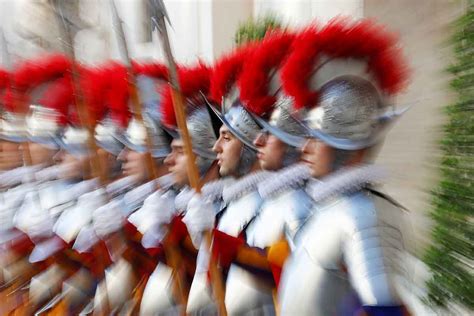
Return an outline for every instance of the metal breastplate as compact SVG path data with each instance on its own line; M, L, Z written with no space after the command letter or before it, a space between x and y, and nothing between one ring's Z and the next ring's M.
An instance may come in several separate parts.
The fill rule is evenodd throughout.
M259 210L261 205L263 201L257 191L253 191L238 199L230 202L227 207L224 214L222 215L218 224L218 229L223 232L227 234L232 236L237 237L242 230L256 215Z
M316 205L314 215L303 228L296 250L285 267L281 285L282 314L298 312L322 315L329 312L338 314L355 292L363 305L378 305L382 306L397 305L399 301L393 287L393 278L400 266L399 256L403 250L400 222L400 209L385 199L365 191L360 191L349 196L344 196Z
M129 191L123 195L122 199L124 208L123 210L124 214L129 215L133 212L139 209L143 204L146 198L152 194L156 189L156 184L154 181L150 181L137 187Z
M56 235L68 243L74 240L77 236L82 228L91 222L93 211L107 203L105 193L101 188L84 194L79 198L76 204L63 212L56 222L53 229Z
M257 217L248 228L246 231L247 243L251 246L262 248L270 246L284 237L292 244L293 240L302 224L307 218L311 211L312 201L302 188L295 190L290 190L284 193L265 200Z
M0 231L7 231L15 226L14 217L18 210L21 206L25 198L26 194L35 188L29 184L25 184L1 193L0 208Z
M228 315L249 314L264 315L264 308L273 309L272 303L271 292L267 287L261 287L259 280L250 272L234 264L232 264L229 270L226 283L225 300ZM219 230L235 237L239 235L256 217L260 211L263 201L260 195L257 191L253 191L236 200L229 203L217 226Z
M16 227L26 233L33 240L37 240L42 238L51 236L54 223L56 219L64 209L70 206L70 204L63 205L63 201L58 198L59 194L57 193L64 191L67 187L62 181L56 180L37 184L36 189L29 192L25 196L22 204L19 208L15 215L15 223Z

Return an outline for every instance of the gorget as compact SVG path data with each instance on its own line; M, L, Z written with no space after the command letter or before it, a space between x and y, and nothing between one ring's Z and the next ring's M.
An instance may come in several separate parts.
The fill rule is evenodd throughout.
M300 188L311 178L311 170L307 165L302 163L298 163L280 170L272 174L272 176L258 184L258 191L263 199L272 198L291 189L295 189Z
M359 165L359 166L344 168L337 171L319 180L315 180L308 184L306 191L316 204L335 197L341 195L353 193L369 186L383 182L387 176L387 172L382 167L374 165Z
M227 204L242 197L243 196L253 191L256 191L259 184L264 180L273 175L273 173L266 171L257 171L241 178L237 180L232 184L224 188L222 196L224 200Z

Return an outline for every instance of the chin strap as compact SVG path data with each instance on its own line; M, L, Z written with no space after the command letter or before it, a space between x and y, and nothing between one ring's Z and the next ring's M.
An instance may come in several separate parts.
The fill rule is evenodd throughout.
M243 143L240 155L239 166L238 164L237 172L240 176L248 174L248 173L252 167L257 158L256 153L256 152L244 144Z

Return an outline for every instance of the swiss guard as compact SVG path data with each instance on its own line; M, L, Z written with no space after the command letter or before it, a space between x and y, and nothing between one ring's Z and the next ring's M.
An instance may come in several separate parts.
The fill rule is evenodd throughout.
M401 267L400 256L404 248L401 223L403 208L391 198L379 191L379 185L383 182L385 172L371 162L388 128L405 110L396 110L390 105L391 97L397 94L404 85L407 78L405 61L401 56L394 36L369 20L354 22L338 19L321 28L312 27L300 33L295 41L293 50L282 70L283 87L286 94L292 97L296 111L295 115L310 136L297 138L287 135L286 139L302 149L302 160L310 167L314 182L308 186L307 191L314 203L312 217L305 223L295 244L296 249L284 266L279 295L282 315L351 315L364 312L369 315L402 315L404 309L394 285L394 279Z

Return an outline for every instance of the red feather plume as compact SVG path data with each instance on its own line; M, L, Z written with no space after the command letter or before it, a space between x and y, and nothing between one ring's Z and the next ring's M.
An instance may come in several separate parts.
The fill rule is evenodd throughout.
M305 105L314 103L317 97L317 92L308 89L309 81L313 73L313 69L320 51L319 45L319 35L317 27L314 25L302 31L296 38L293 44L293 48L281 70L281 78L284 92L288 95L294 98L295 107L299 108Z
M107 111L107 93L111 86L110 83L110 75L107 66L103 66L95 68L78 67L79 81L79 89L82 96L83 106L85 106L90 122L94 124L104 118ZM78 111L74 97L74 87L70 73L67 73L63 76L64 80L68 80L72 88L72 98L69 105L68 118L69 123L76 125L81 125L82 123Z
M238 48L229 54L223 56L218 60L213 69L211 78L209 98L218 104L222 103L222 98L229 92L231 88L236 82L242 70L245 61L252 53L256 47L254 42Z
M238 80L238 84L240 89L240 98L246 108L257 115L261 115L270 111L276 100L276 96L269 94L269 85L271 78L272 72L279 68L289 53L294 38L294 34L285 32L273 32L271 35L265 38L256 49L250 59L246 60L242 73Z
M8 77L5 84L2 89L3 90L0 99L0 105L2 109L7 112L16 113L25 113L29 107L26 106L29 98L28 94L23 91L19 91L15 90L11 83L11 79L10 81Z
M1 69L0 70L0 90L3 89L4 89L9 85L10 81L10 74L8 71Z
M191 99L195 98L199 99L201 97L200 92L205 94L209 93L211 69L206 65L200 62L197 66L188 68L178 68L178 75L181 91L184 99ZM177 123L174 111L171 87L168 86L163 89L161 103L162 123L169 127L175 127ZM188 111L193 109L188 106ZM190 105L187 101L186 104Z
M55 54L56 55L51 55L37 59L24 62L18 67L14 74L13 81L16 88L23 91L40 84L49 81L61 76L70 70L71 64L70 60L63 55Z
M127 70L125 66L114 62L107 65L105 72L108 84L105 93L105 101L113 119L123 126L126 126L131 116L131 113L129 109L129 100L130 94Z
M89 112L92 120L95 122L102 120L105 115L107 110L105 96L106 98L106 91L109 85L109 79L105 67L92 68L81 68L81 76L80 85L85 105Z
M317 102L318 92L313 90L309 86L310 79L313 74L315 64L320 56L324 55L330 58L354 58L367 60L367 70L373 74L382 90L388 94L398 93L405 85L408 79L407 64L397 47L397 37L370 19L364 19L354 23L348 18L336 18L330 22L323 28L319 30L313 27L306 30L299 34L294 43L293 51L283 67L281 76L285 93L293 97L295 102L295 109L313 105Z
M0 70L0 93L1 98L0 103L0 109L5 106L4 103L6 103L6 94L10 92L7 91L10 90L10 73L5 70L1 69Z
M167 67L164 65L160 63L149 63L145 64L132 61L132 71L133 71L135 75L142 75L155 78L157 79L161 79L167 81L169 76Z
M56 80L52 83L50 85L41 97L38 102L42 106L53 109L61 115L58 118L58 122L61 124L65 124L67 120L67 116L69 107L74 101L73 94L73 89L72 82L70 76L65 76Z
M7 86L4 93L2 97L2 103L1 101L4 110L8 112L17 112L17 107L20 102L18 102L19 98L23 99L26 97L25 96L21 94L15 93L12 87L11 86Z

